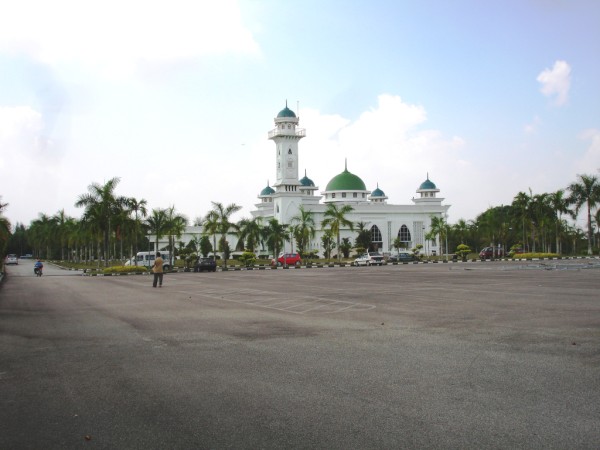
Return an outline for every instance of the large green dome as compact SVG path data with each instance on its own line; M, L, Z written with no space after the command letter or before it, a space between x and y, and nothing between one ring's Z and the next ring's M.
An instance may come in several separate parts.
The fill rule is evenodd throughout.
M366 186L362 179L356 175L352 174L346 168L343 172L336 176L327 184L326 191L367 191Z

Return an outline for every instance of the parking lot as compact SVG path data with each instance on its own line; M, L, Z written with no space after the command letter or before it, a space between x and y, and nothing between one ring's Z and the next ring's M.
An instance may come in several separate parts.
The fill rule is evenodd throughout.
M100 448L594 448L600 440L600 272L597 259L557 262L491 262L265 270L167 274L162 289L152 289L150 276L83 277L48 267L42 279L34 278L26 266L10 267L7 281L0 292L0 382L1 448L69 448L83 445Z

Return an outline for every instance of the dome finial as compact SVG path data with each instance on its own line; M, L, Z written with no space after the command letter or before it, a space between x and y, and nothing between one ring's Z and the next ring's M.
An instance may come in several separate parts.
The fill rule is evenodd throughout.
M347 156L345 159L345 171L347 171Z

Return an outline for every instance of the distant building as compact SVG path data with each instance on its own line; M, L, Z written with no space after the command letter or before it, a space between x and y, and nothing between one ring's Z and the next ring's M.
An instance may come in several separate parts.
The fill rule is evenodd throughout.
M428 177L416 190L417 196L411 199L412 204L388 204L388 197L378 185L373 191L368 190L363 180L357 175L350 172L345 163L344 170L329 181L324 190L317 195L318 188L305 172L303 177L299 179L299 141L306 136L306 130L297 127L300 119L287 106L274 117L275 128L268 133L268 138L275 143L275 183L271 186L267 185L258 195L259 202L251 213L253 217L261 217L264 225L274 217L281 224L290 225L293 217L297 215L300 207L313 212L316 229L316 235L310 243L308 250L316 250L323 256L321 240L323 233L320 227L328 203L349 204L354 209L345 217L353 223L363 222L370 231L373 248L383 252L392 252L394 239L399 238L408 250L419 244L423 245L423 252L429 254L441 252L438 241L426 241L425 237L430 227L432 216L444 218L450 206L441 204L444 199L437 196L440 191ZM188 227L182 239L185 243L202 232L201 227ZM348 237L353 244L357 233L348 229L341 229L341 238ZM237 238L233 235L229 235L228 240L232 250L236 248ZM290 251L291 243L286 243L286 251Z

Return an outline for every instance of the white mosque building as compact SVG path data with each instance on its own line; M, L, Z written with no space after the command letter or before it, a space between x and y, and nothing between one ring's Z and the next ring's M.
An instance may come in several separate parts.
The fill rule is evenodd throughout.
M437 196L440 191L428 177L416 191L418 195L412 198L412 204L388 204L388 197L378 186L372 191L368 190L363 180L358 176L348 171L347 164L343 172L333 177L327 184L324 191L317 195L318 188L313 181L306 176L299 178L299 141L306 136L306 130L297 127L300 119L287 106L274 117L275 127L267 136L275 143L276 181L272 186L265 187L259 194L260 203L256 204L256 210L252 212L253 217L262 217L265 224L270 218L276 218L281 224L290 224L292 217L297 216L300 205L314 214L315 225L321 224L328 203L349 204L354 209L345 217L353 223L363 222L371 232L373 246L382 252L391 252L396 237L405 243L408 249L420 244L428 254L439 253L439 243L425 240L431 221L431 217L445 217L450 206L441 204L444 199ZM321 250L322 230L318 230L309 248ZM357 232L346 228L340 232L341 238L348 237L353 243Z
M440 254L440 243L436 241L426 241L425 236L429 231L432 217L446 217L450 205L443 205L443 198L437 197L440 191L428 177L416 190L417 196L411 199L412 204L388 204L388 196L378 186L372 191L368 190L363 180L345 167L343 172L331 178L324 190L317 194L318 188L313 181L305 175L299 179L299 141L306 136L306 130L298 127L299 119L293 111L286 106L275 118L275 128L268 133L268 138L275 143L275 183L271 186L267 185L258 196L259 202L251 213L254 218L262 217L264 225L274 217L279 223L288 225L292 223L292 218L298 215L300 207L312 212L317 231L307 250L317 250L319 255L323 256L321 238L324 232L320 227L328 203L349 204L354 209L346 215L347 219L355 224L360 222L364 223L371 233L373 248L385 253L394 251L393 244L395 239L400 238L408 250L420 244L426 254ZM180 240L186 243L203 232L200 226L188 227ZM349 229L341 229L340 238L348 237L353 244L358 233ZM230 233L228 240L232 250L236 248L238 238ZM292 251L292 243L288 242L284 251ZM166 241L158 243L161 249Z

